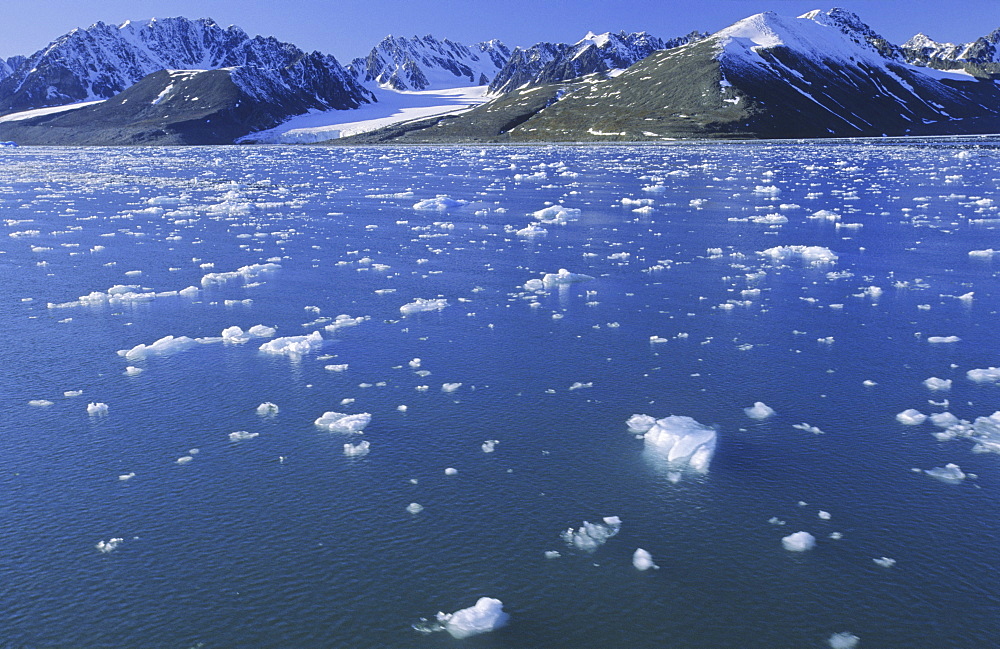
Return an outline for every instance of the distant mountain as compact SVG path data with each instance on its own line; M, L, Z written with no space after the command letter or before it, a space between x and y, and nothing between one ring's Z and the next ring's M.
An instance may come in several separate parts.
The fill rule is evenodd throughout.
M515 48L504 66L496 75L489 87L489 92L496 94L509 92L522 87L569 80L593 73L624 69L645 58L655 51L673 48L705 38L709 34L696 32L666 41L643 32L627 34L623 31L618 33L589 34L574 44L540 42L526 49Z
M354 141L433 142L464 141L636 141L697 137L765 138L951 134L1000 132L1000 88L996 83L910 65L901 49L886 40L850 12L838 9L788 19L769 12L749 17L702 40L651 54L616 76L532 87L510 92L485 105L458 116L442 118L361 137Z
M0 81L12 75L17 68L25 61L26 57L22 56L12 56L5 60L5 59L0 58Z
M0 83L0 114L113 97L152 73L162 70L209 70L238 67L233 78L242 79L248 88L288 86L292 95L318 109L351 108L371 100L370 93L358 85L333 57L316 52L308 54L293 45L268 37L250 37L238 27L223 28L210 19L170 18L137 22L129 21L117 26L99 22L86 29L75 29L19 63Z
M495 40L483 42L470 46L448 40L439 40L429 35L421 38L415 37L409 38L388 36L372 49L367 57L354 59L347 67L352 76L361 83L373 83L383 87L401 91L434 89L466 86L487 85L504 66L511 53L502 42Z
M941 43L933 40L920 32L905 43L901 49L909 62L918 65L947 70L962 70L982 78L1000 78L1000 28L972 42L963 44Z

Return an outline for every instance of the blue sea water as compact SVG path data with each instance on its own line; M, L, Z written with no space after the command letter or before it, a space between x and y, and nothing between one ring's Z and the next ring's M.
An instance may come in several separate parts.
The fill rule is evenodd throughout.
M1000 385L969 380L968 370L999 366L1000 150L993 139L960 140L682 144L650 147L176 148L17 148L0 155L0 321L3 325L0 444L0 647L316 647L826 648L833 633L856 634L862 648L988 648L1000 641L999 454L976 452L971 438L939 439L940 426L898 422L900 411L949 412L969 422L1000 410ZM719 431L708 473L687 472L675 483L624 422L639 414L688 416ZM242 344L205 341L182 351L129 360L116 352L169 337L215 338L227 327L275 326L277 338L321 332L322 347L297 355L267 354L259 337ZM471 606L482 596L499 598L511 617L506 627L464 639L414 630L426 618ZM566 547L561 531L618 515L622 531L592 553ZM313 424L325 411L372 414L362 436L325 431ZM551 204L580 211L539 237L516 234ZM535 293L523 285L564 268L593 278ZM810 551L788 552L780 539L802 529L817 538ZM922 472L952 462L969 476L949 485ZM447 299L447 308L404 316L399 308L417 299ZM636 547L649 551L660 569L639 572L631 563ZM268 262L277 266L254 276L202 278ZM365 321L331 332L323 328L341 313ZM439 211L413 207L440 194L455 200ZM756 421L743 412L761 400L775 415ZM347 457L344 443L371 442L367 456ZM924 386L930 376L953 381L946 391ZM116 290L161 296L107 300ZM263 401L279 406L274 417L255 413ZM87 403L107 403L107 414L88 414ZM235 430L258 435L230 442ZM830 255L814 264L807 251Z

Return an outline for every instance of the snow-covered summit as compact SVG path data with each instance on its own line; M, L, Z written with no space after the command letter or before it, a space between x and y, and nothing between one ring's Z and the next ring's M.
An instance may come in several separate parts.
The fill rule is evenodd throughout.
M152 73L165 69L189 69L252 68L257 71L270 70L276 84L308 85L312 79L316 86L310 90L321 97L339 94L353 97L344 105L356 105L369 99L366 91L360 88L333 57L315 52L308 54L295 46L270 37L251 37L237 26L222 27L209 18L193 20L176 17L141 21L126 21L116 26L98 22L86 28L77 28L60 37L25 60L0 82L0 113L100 99L110 98Z
M969 43L957 43L939 42L922 33L918 33L901 46L908 61L916 65L945 69L964 69L981 76L1000 76L1000 28Z
M511 51L499 40L486 41L469 46L446 39L440 40L430 35L422 37L396 37L389 35L373 48L367 57L354 59L347 68L350 73L361 83L376 84L384 88L402 91L413 91L485 85L489 83L506 63Z

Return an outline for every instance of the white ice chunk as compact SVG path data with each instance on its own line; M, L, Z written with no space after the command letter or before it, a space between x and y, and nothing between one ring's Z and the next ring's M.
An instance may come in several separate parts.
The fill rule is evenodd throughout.
M832 634L828 640L828 643L832 649L856 649L861 638L849 632L840 632Z
M592 552L596 550L619 532L621 527L621 520L616 516L603 518L603 523L591 523L585 520L582 526L576 529L571 527L561 533L562 540L569 546L587 552Z
M632 562L634 567L640 571L644 571L650 569L658 569L659 567L653 561L650 553L642 548L638 548L634 551Z
M400 307L400 312L404 315L410 315L415 313L431 311L439 311L449 306L447 299L440 298L432 299L417 298L413 301Z
M90 415L107 415L109 408L106 403L96 402L92 402L87 405L87 413Z
M406 511L412 514L420 513L424 509L423 506L416 502L412 502L406 507Z
M140 344L128 350L118 350L118 355L122 356L128 360L140 360L152 355L166 355L184 351L198 345L196 340L186 336L175 337L170 334L148 345Z
M646 452L652 454L659 459L665 460L670 468L677 471L687 467L702 473L706 472L715 449L717 436L716 429L703 425L690 417L673 415L659 420L644 434Z
M545 288L550 288L555 286L585 281L595 279L591 276L583 274L573 273L562 267L557 273L547 273L541 278L542 284Z
M263 264L255 264L242 267L236 271L211 273L204 275L201 280L201 286L206 287L213 285L223 284L227 282L238 278L247 279L254 279L265 273L276 271L282 267L276 263L270 262Z
M495 598L481 597L474 606L449 614L441 612L437 613L437 620L452 636L459 639L491 631L502 627L509 619L509 615L503 611L503 605L501 601Z
M932 469L923 471L925 474L948 484L959 484L968 476L961 470L959 466L953 463L949 463L942 467L936 467Z
M127 366L125 369L125 374L129 376L136 376L142 373L143 369L138 367L132 366Z
M236 431L231 433L230 433L228 437L231 442L236 442L248 440L258 437L259 433L253 433L246 431Z
M801 552L811 549L815 546L815 537L809 533L804 531L800 531L782 538L782 544L784 548L789 551Z
M769 257L776 262L784 262L796 258L801 259L805 264L815 266L837 262L838 256L828 248L820 246L793 245L773 247L758 253L763 256Z
M256 413L260 416L271 416L277 414L279 411L279 407L275 404L271 402L262 402L256 409Z
M957 336L931 336L926 339L928 343L938 344L953 343L959 342L962 340Z
M420 358L414 358L408 362L409 367L415 369L417 369L421 367L421 362L422 362Z
M445 475L451 476L456 475L458 474L458 470L454 468L449 467L444 470Z
M99 552L107 554L117 549L120 544L124 542L124 538L112 538L107 541L100 540L95 547Z
M481 446L482 451L485 453L490 453L494 452L496 444L498 444L500 440L485 440Z
M44 399L35 399L33 400L29 400L28 403L29 406L40 407L47 407L55 404L54 402Z
M459 207L468 203L468 201L453 198L444 194L440 194L434 198L421 200L413 205L412 209L419 211L445 211L452 208Z
M939 391L946 391L951 389L952 385L952 379L943 379L936 377L931 377L924 380L922 384L930 390Z
M1000 383L1000 368L994 367L988 367L990 368L968 370L967 374L967 378L973 381L982 383L989 382Z
M322 335L317 331L307 335L280 337L263 344L258 348L263 352L275 354L282 354L295 357L317 350L322 347L323 341Z
M929 418L932 424L941 428L948 428L960 422L959 418L952 413L948 412L942 412L940 413L935 413L930 415Z
M873 558L872 560L875 564L885 568L891 568L896 564L896 560L888 557L883 557L877 558Z
M449 393L453 392L457 390L463 385L460 381L456 383L444 383L441 388L442 392Z
M908 409L896 415L896 420L905 425L918 425L923 423L928 417L915 409Z
M775 414L774 409L766 405L765 403L758 401L752 407L748 407L743 409L747 416L753 419L762 420L772 416Z
M530 214L537 220L544 224L559 225L564 225L573 220L577 220L580 216L581 210L573 208L567 208L562 205L558 204L541 209Z
M656 419L652 416L641 414L633 414L626 422L630 432L637 433L645 433L651 429L656 423Z
M324 428L331 432L352 433L361 433L371 420L371 414L367 413L360 413L351 415L332 411L328 411L313 422L317 427Z
M370 449L370 442L363 440L357 444L345 443L343 446L345 455L349 457L360 457L368 454Z
M325 328L328 332L333 333L342 328L355 326L371 318L367 316L352 317L346 314L341 314L335 317L333 322L325 326Z

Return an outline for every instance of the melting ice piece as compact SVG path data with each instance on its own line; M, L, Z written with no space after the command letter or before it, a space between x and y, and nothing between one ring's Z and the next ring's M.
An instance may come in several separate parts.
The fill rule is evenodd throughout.
M31 400L28 403L29 406L41 407L45 407L50 406L54 404L52 401L44 399L37 399Z
M417 369L421 367L422 362L420 358L414 358L408 362L409 367L415 369Z
M450 467L444 470L445 475L454 476L452 475L457 475L458 473L457 469Z
M818 435L825 433L819 428L804 422L802 423L791 426L796 429L802 430L808 432Z
M967 370L967 378L976 382L989 382L1000 383L1000 368L990 367L990 368Z
M748 417L759 420L765 419L774 415L775 413L774 409L766 405L765 403L758 401L752 407L744 408L743 410Z
M499 440L485 440L481 446L483 453L492 453L495 449L495 445L499 443Z
M98 402L90 402L87 407L87 413L90 415L106 415L108 412L108 406L106 403Z
M651 429L656 424L656 420L653 416L638 414L634 414L627 420L626 424L631 432L638 433L645 433Z
M587 552L594 552L609 539L617 534L621 527L621 522L618 516L603 517L603 524L584 521L582 526L575 530L571 527L561 533L561 537L568 546Z
M953 463L949 463L942 467L936 467L932 469L923 471L925 474L948 484L960 484L966 478L966 474L961 470L959 466Z
M838 256L828 248L820 246L793 245L773 247L758 253L763 256L769 257L776 262L784 262L799 257L806 265L816 266L837 262Z
M943 379L936 377L931 377L923 381L924 386L931 390L938 391L946 391L951 389L952 385L952 379Z
M918 425L923 423L928 417L915 409L908 409L896 415L896 420L905 425Z
M668 467L676 471L687 468L703 473L707 471L716 446L717 433L715 429L701 424L690 417L673 415L659 420L644 433L645 451L668 463ZM645 426L647 422L643 415L634 415L628 421L634 424L638 422L640 426Z
M412 209L419 211L445 211L455 207L459 207L468 203L468 201L453 198L444 194L439 194L434 198L421 200L413 205Z
M150 355L165 355L184 351L193 347L198 344L196 340L186 336L175 337L170 334L148 345L140 344L128 350L118 350L118 355L122 356L128 360L140 360L145 358Z
M351 415L332 411L328 411L314 422L317 427L324 428L332 432L351 433L361 433L371 420L371 415L368 413L360 413Z
M978 417L973 424L973 439L977 442L973 449L974 452L989 452L1000 453L1000 411L997 411L988 417Z
M653 561L649 552L641 548L637 548L634 552L632 562L634 567L640 571L644 571L650 569L660 569Z
M105 554L114 551L120 544L124 542L124 538L112 538L107 541L100 540L95 546L98 551Z
M262 402L256 409L256 414L260 416L273 416L279 412L279 407L275 404L271 402Z
M236 442L248 440L258 437L259 433L251 433L247 431L236 431L231 433L230 433L228 437L231 442Z
M431 299L417 298L413 301L400 307L400 311L402 315L410 315L416 313L428 311L439 311L449 306L448 300L443 298Z
M543 224L558 225L566 225L569 221L578 219L582 211L575 208L567 208L558 204L541 209L530 214L532 216Z
M578 273L573 273L564 268L560 268L557 273L547 273L541 278L542 285L546 288L550 288L555 286L586 281L594 279L592 276Z
M789 551L801 552L811 549L815 546L815 537L809 533L804 531L800 531L782 538L782 544L784 548Z
M368 454L370 449L370 442L364 440L357 444L345 443L343 446L345 455L349 457L360 457Z
M931 336L927 338L927 343L940 344L960 342L962 340L957 336Z
M849 632L839 632L831 635L828 640L828 643L832 649L855 649L860 641L859 637Z
M412 502L406 507L406 511L412 514L420 513L424 509L423 506L416 502Z
M461 381L456 383L444 383L441 388L442 392L449 393L458 390L462 385Z
M891 568L896 564L896 560L888 557L883 557L877 558L872 559L875 564L885 568Z
M454 637L459 639L494 630L503 626L509 619L509 615L503 611L503 604L498 598L481 597L474 606L448 614L440 611L436 616L439 623Z
M307 335L281 337L262 344L259 348L262 352L277 354L282 354L295 357L317 350L322 347L323 341L322 335L317 331Z
M352 317L346 314L341 314L335 317L333 322L325 326L325 328L328 332L333 333L342 328L355 326L365 321L370 319L370 316L364 316Z

